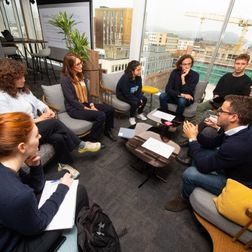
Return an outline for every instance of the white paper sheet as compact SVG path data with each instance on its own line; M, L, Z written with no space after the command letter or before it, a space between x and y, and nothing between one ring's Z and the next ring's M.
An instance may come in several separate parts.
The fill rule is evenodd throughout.
M74 180L62 203L59 208L58 211L52 220L47 227L46 230L68 229L73 227L74 223L75 215L76 202L77 188L79 181L80 180ZM38 207L40 208L56 189L58 185L59 181L60 180L54 181L56 180L47 180L45 184Z
M175 117L174 115L162 112L163 111L156 110L158 111L156 111L151 115L162 119L164 119L168 121L172 121Z
M143 147L168 159L172 153L175 149L175 148L167 144L155 139L150 137L147 141L142 144L142 148Z

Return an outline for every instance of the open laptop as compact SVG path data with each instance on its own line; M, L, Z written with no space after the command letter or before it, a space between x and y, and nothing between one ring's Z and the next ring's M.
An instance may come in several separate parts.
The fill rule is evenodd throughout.
M118 133L118 136L123 138L130 139L134 137L135 135L135 129L132 129L120 127L120 129Z

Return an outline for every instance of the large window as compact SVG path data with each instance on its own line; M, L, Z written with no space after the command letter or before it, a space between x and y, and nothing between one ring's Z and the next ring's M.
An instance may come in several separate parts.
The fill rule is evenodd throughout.
M132 19L133 7L133 0L122 1L118 1L112 0L108 1L100 0L93 0L94 33L94 45L95 49L99 52L100 61L102 68L109 72L121 71L125 69L125 67L129 61L129 57L131 36Z
M144 30L144 39L141 52L141 60L143 67L144 82L158 87L164 89L170 72L178 58L182 55L188 53L192 55L195 59L195 63L193 69L200 73L200 80L207 80L210 84L209 89L213 89L221 76L227 72L231 72L234 64L234 59L238 54L243 53L251 54L252 50L252 21L250 12L248 7L250 3L249 0L211 0L207 5L206 1L196 0L189 1L185 0L169 1L164 2L160 0L153 1L147 0L145 27ZM251 77L252 75L252 67L250 63L246 73Z

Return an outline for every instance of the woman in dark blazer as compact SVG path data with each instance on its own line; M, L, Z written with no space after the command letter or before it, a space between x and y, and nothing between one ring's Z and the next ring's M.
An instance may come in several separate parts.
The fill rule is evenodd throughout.
M90 138L95 141L100 138L100 136L103 130L103 125L104 123L104 134L112 140L116 140L111 131L114 125L114 109L110 106L106 104L98 104L93 103L86 84L83 73L82 68L82 62L80 58L75 54L71 53L67 53L64 58L62 73L60 80L65 100L66 109L69 115L74 118L79 119L90 121L93 123Z

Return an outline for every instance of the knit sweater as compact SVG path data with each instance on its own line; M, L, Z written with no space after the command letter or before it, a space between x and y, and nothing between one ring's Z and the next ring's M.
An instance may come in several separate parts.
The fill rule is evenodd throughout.
M223 75L218 82L215 89L213 90L213 94L216 95L218 95L223 98L227 95L233 94L236 95L244 95L248 96L250 92L250 87L252 84L252 82L250 78L245 74L239 77L235 77L232 73L228 73L224 75Z
M195 164L198 170L203 173L209 173L214 171L218 172L223 173L229 178L231 178L251 187L252 185L252 127L250 126L247 128L243 129L236 133L230 136L228 136L223 132L214 139L209 142L205 136L201 134L200 139L189 143L191 155L195 162ZM211 147L219 147L215 154L208 156L205 155L204 148L208 148Z
M63 184L59 184L56 190L46 202L38 210L38 202L36 195L41 192L44 186L44 178L42 166L31 167L30 174L26 174L24 171L20 170L19 175L0 163L0 241L0 251L13 251L19 241L25 237L36 235L43 231L51 221L54 216L57 212L59 207L63 200L68 190L67 186Z

